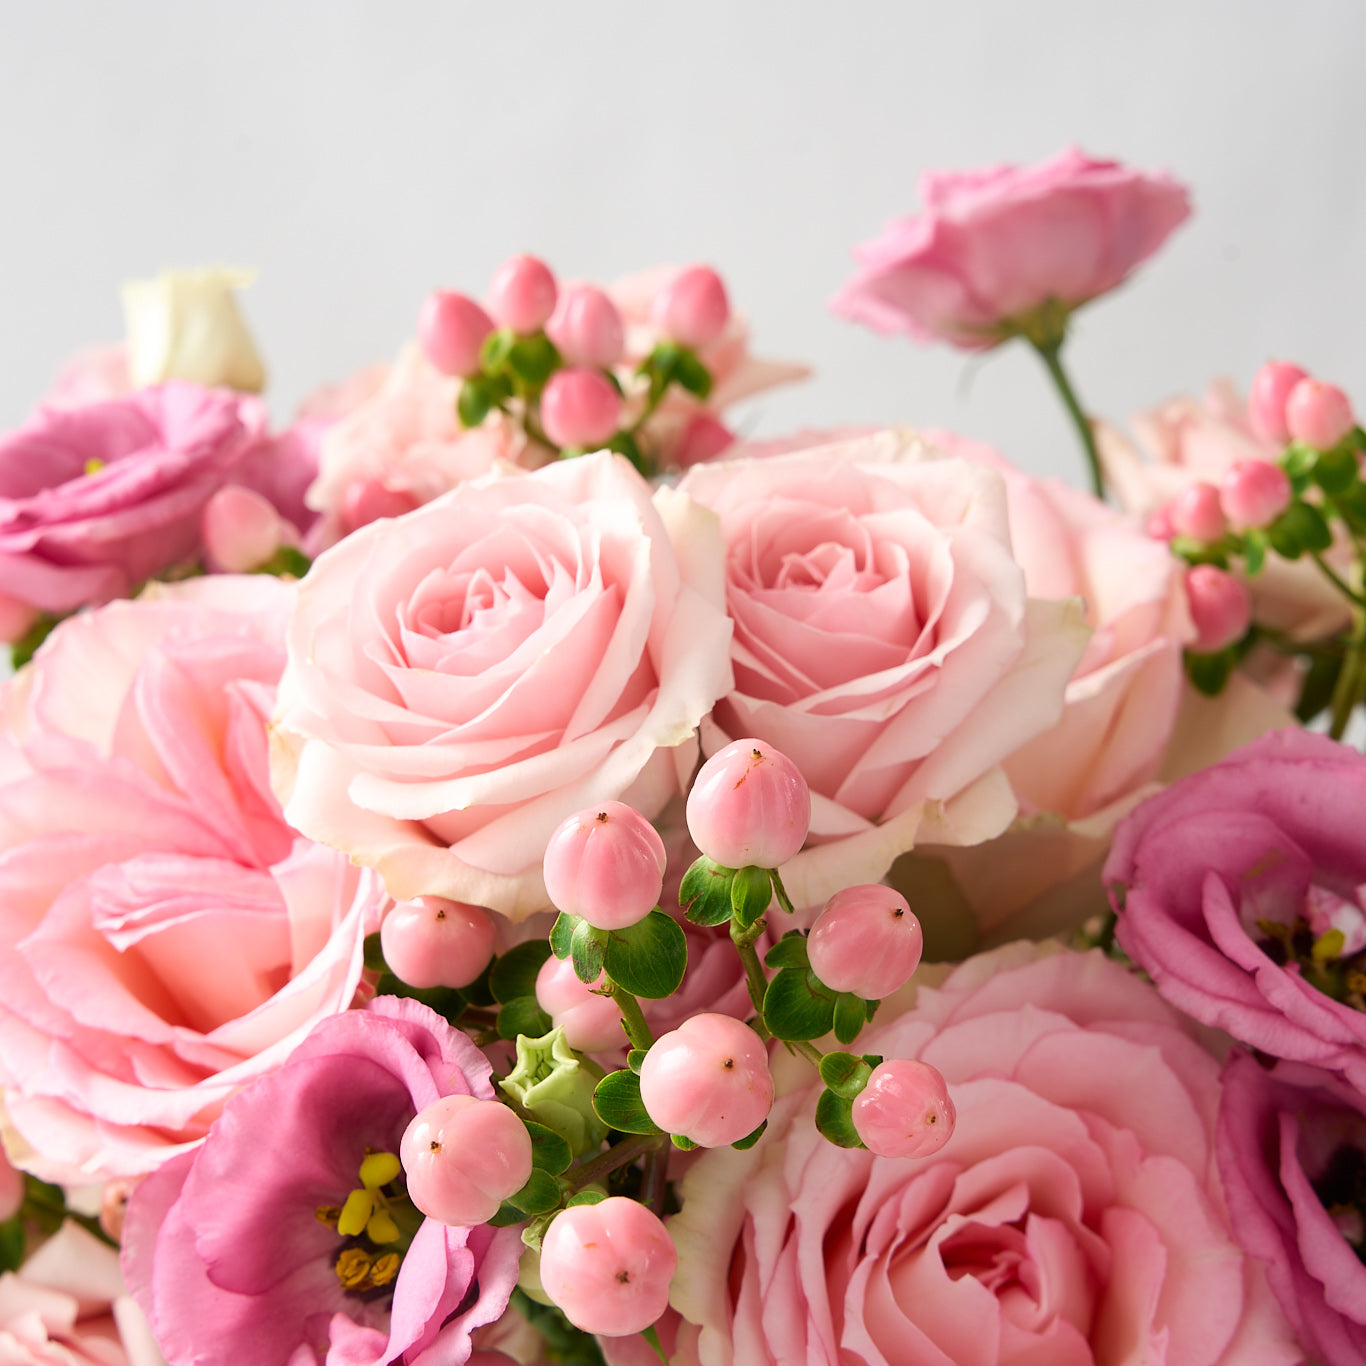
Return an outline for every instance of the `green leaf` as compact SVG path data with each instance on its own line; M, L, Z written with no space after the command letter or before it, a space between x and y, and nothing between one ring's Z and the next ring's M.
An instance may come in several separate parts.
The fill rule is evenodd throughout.
M731 883L731 905L737 921L743 927L748 928L766 911L773 897L771 876L769 870L752 866L737 869Z
M859 1148L864 1146L852 1122L852 1101L828 1089L823 1091L818 1101L816 1112L816 1126L823 1136L838 1146L846 1148Z
M507 366L528 388L539 389L561 364L561 358L553 343L542 332L529 336L516 338L507 356Z
M664 1132L650 1119L641 1099L639 1077L631 1070L619 1070L608 1074L598 1084L593 1095L594 1108L601 1120L612 1128L626 1133L657 1134Z
M505 1003L519 997L534 996L536 979L541 967L551 954L550 946L545 939L535 939L517 945L494 961L489 981L490 989L495 1001Z
M865 1087L873 1067L864 1059L845 1052L830 1052L822 1058L819 1069L821 1079L831 1091L852 1101Z
M1295 708L1296 717L1306 725L1330 705L1345 658L1341 652L1323 651L1312 655L1309 669L1302 685L1300 696Z
M600 1189L587 1188L576 1193L566 1202L566 1208L581 1205L593 1205L600 1203L608 1197L606 1192Z
M547 1126L531 1121L523 1121L531 1138L533 1166L556 1176L564 1172L571 1164L573 1156L570 1146L563 1136Z
M487 1222L492 1227L505 1227L524 1222L528 1216L509 1200L504 1200L498 1210Z
M1359 467L1356 451L1340 447L1321 454L1314 468L1313 475L1314 481L1329 495L1345 494L1359 479Z
M481 346L480 357L481 367L486 374L492 376L502 371L506 365L509 355L517 339L516 335L510 328L500 328L488 335Z
M804 1041L818 1038L829 1032L833 1022L835 1009L835 993L821 983L807 970L784 968L770 981L764 997L764 1020L771 1033L779 1039L790 1041Z
M498 1014L496 1026L499 1037L511 1040L523 1035L529 1038L541 1038L553 1028L551 1019L538 1003L534 994L515 998L503 1004Z
M1259 528L1253 528L1244 533L1244 549L1243 553L1245 574L1249 577L1255 577L1263 569L1268 543L1266 532Z
M457 415L462 426L468 429L478 427L484 421L494 404L494 392L488 380L482 376L476 376L462 382L457 399Z
M1184 654L1184 664L1187 675L1194 687L1206 696L1217 696L1224 688L1237 662L1237 649L1230 648L1215 654L1198 654L1187 649Z
M11 645L11 665L15 671L29 662L62 618L44 613L40 614L24 634Z
M532 1173L525 1185L505 1202L527 1215L541 1214L558 1207L562 1198L562 1190L554 1176L541 1168L533 1167Z
M685 1136L680 1134L671 1134L670 1138L673 1145L683 1151L691 1151L696 1149L699 1145Z
M673 379L683 350L677 343L666 340L658 343L640 365L638 373L650 376L653 385L657 384L662 391Z
M734 1142L731 1146L738 1150L745 1150L754 1146L767 1128L768 1120L764 1119L755 1130L743 1138Z
M628 431L619 431L608 443L607 448L625 457L639 472L648 477L654 474L653 462L647 457L633 434Z
M809 965L806 935L800 931L792 930L770 948L764 959L766 966L776 969L787 967L795 967L804 969Z
M673 378L681 387L701 400L705 400L710 394L713 382L711 373L694 351L683 347L679 352L673 371Z
M680 906L686 907L687 918L693 923L702 926L715 926L729 922L732 912L731 882L736 871L717 864L704 856L696 860L686 872L680 884L679 897Z
M628 1066L632 1072L639 1074L643 1062L648 1053L648 1050L632 1049L628 1052L627 1059Z
M677 990L683 979L687 963L687 944L683 930L673 918L657 908L633 926L607 932L604 956L605 967L612 980L634 995L650 999L663 999Z
M548 939L551 950L559 960L570 958L573 933L578 923L577 918L561 912L552 926Z
M382 974L389 971L383 955L380 933L376 932L365 937L363 944L364 966L366 970Z
M1268 533L1273 547L1286 558L1293 559L1305 551L1323 551L1332 544L1332 533L1320 510L1311 504L1303 501L1296 501L1274 522Z
M663 1349L655 1326L653 1324L642 1330L640 1334L665 1366L668 1366L668 1358Z
M23 1261L26 1243L26 1237L23 1218L20 1214L0 1224L0 1272L13 1271L17 1270Z
M584 984L592 984L602 971L604 964L604 951L607 940L607 932L590 925L587 921L579 920L575 927L571 941L571 955L576 975Z
M865 1000L852 993L839 993L836 1001L834 1015L834 1031L837 1039L844 1044L852 1044L857 1038L867 1020Z
M390 995L419 1001L449 1021L455 1021L464 1011L468 1000L463 992L457 989L444 987L416 988L408 985L391 973L386 972L376 983L376 995Z
M279 577L286 576L301 580L307 574L312 562L303 552L296 547L285 544L278 547L269 558L250 572L260 574L266 574Z

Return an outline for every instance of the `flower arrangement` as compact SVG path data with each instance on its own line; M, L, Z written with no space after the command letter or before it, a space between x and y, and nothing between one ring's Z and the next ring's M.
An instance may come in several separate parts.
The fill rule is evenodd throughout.
M1190 213L1178 182L1069 151L1043 165L927 177L922 210L865 247L835 310L881 331L981 351L1020 339L1037 350L1079 432L1093 491L1031 478L961 433L856 428L746 443L728 425L734 402L803 369L756 360L718 272L700 264L616 282L564 285L534 256L507 260L482 296L432 293L401 356L316 395L279 431L256 396L265 372L234 300L242 273L193 272L129 287L127 343L76 357L24 427L0 440L0 629L16 666L0 692L0 1356L110 1366L496 1366L500 1363L917 1366L1165 1361L1177 1366L1347 1365L1366 1359L1366 846L1359 829L1366 760L1344 741L1366 701L1366 439L1345 391L1283 361L1262 368L1245 403L1227 383L1134 421L1134 441L1089 415L1063 364L1071 314L1124 282Z

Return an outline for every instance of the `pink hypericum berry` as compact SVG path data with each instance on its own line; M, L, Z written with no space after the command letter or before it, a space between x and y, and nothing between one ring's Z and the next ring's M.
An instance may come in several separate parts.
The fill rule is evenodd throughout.
M833 895L817 918L810 933L807 946L811 969L822 982L838 992L851 992L866 1000L881 1000L905 984L919 965L923 950L923 931L905 898L891 888L877 883L849 887Z
M1146 534L1152 539L1170 543L1176 534L1172 521L1169 506L1163 506L1154 511L1148 518L1145 527Z
M612 1337L640 1332L655 1322L667 1308L670 1282L677 1266L677 1253L663 1222L643 1204L618 1195L592 1205L575 1205L556 1215L543 1237L539 1271L543 1290L575 1326L586 1332Z
M488 297L489 308L497 322L520 335L530 335L541 329L551 316L555 308L558 290L555 278L546 264L531 255L516 255L504 262L496 271L489 286Z
M1286 424L1292 439L1319 450L1327 450L1337 445L1354 427L1355 419L1350 399L1339 387L1306 377L1292 389L1286 402L1285 415Z
M852 1119L857 1134L870 1151L881 1157L926 1157L938 1152L951 1139L956 1121L956 1110L948 1094L944 1077L933 1067L917 1060L891 1059L876 1066L865 1088L852 1102Z
M1171 524L1177 534L1203 543L1210 543L1220 540L1226 529L1225 517L1220 501L1219 490L1213 485L1203 481L1188 486L1167 506Z
M600 371L581 367L570 367L556 372L548 381L541 397L541 422L547 436L558 447L598 448L606 444L617 432L622 413L622 398Z
M774 1084L763 1043L748 1025L725 1014L704 1013L692 1017L652 1045L640 1068L641 1099L651 1119L668 1133L682 1135L702 1147L719 1147L738 1141L754 1131L768 1116L774 1097Z
M409 1197L424 1215L447 1225L465 1226L483 1224L496 1213L502 1201L525 1186L532 1169L532 1145L526 1127L508 1105L467 1095L447 1095L420 1111L408 1125L399 1147Z
M434 987L461 988L476 980L492 958L495 946L495 928L487 913L478 907L429 895L413 901L398 902L388 913L381 925L381 945L386 963L396 976L410 986L422 989Z
M575 813L557 827L547 843L542 869L548 898L558 910L581 918L599 929L621 929L638 922L659 904L667 856L659 833L640 813L620 802L608 801Z
M561 960L552 956L546 960L538 972L535 987L536 1001L551 1018L554 1026L563 1028L566 1041L572 1048L582 1052L596 1053L622 1046L625 1040L620 1011L614 1000L593 990L605 983L605 971L592 984L585 984L578 977L570 959Z
M702 854L724 867L737 868L749 865L775 869L793 857L804 844L810 821L810 795L807 782L795 764L773 747L757 739L739 739L721 749L700 768L687 799L686 821L694 843Z
M474 300L458 292L436 291L428 295L421 308L418 323L418 340L428 360L436 370L446 375L467 378L480 372L480 349L495 325L487 312Z
M623 321L615 303L602 289L589 284L570 286L560 294L554 313L546 324L546 331L568 364L607 369L620 362L624 352L625 338Z
M724 284L716 271L706 265L694 265L681 270L655 299L652 311L654 323L664 335L688 347L699 348L709 344L722 334L730 317L730 307Z
M201 515L201 534L208 564L214 571L230 573L248 573L267 563L283 545L298 546L298 535L293 526L282 518L274 506L259 493L238 485L225 485L210 498Z
M689 422L673 452L673 462L683 469L714 459L735 442L736 438L733 432L714 416L706 413L700 413Z
M415 509L419 504L418 497L408 490L391 488L378 479L348 485L342 499L341 520L347 534L380 519L397 517Z
M1240 531L1267 526L1283 513L1291 502L1292 490L1288 476L1280 466L1268 461L1252 459L1238 462L1227 471L1222 480L1220 497L1223 509L1233 530Z
M1252 381L1249 397L1249 415L1254 430L1266 440L1278 446L1283 446L1291 439L1286 422L1286 403L1292 389L1308 375L1302 368L1286 362L1272 361L1261 367Z
M1239 579L1213 565L1197 565L1186 572L1185 585L1190 613L1197 637L1191 648L1198 653L1215 653L1242 638L1251 623L1251 602L1247 588Z

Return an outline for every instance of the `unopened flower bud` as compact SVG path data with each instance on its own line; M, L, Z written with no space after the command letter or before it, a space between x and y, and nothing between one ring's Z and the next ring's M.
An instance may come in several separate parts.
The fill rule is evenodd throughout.
M1234 531L1241 531L1268 526L1288 508L1292 495L1291 483L1284 470L1273 462L1253 459L1238 462L1226 472L1221 483L1220 498L1223 509Z
M496 930L489 916L482 908L429 895L412 901L400 901L389 911L381 925L381 945L387 965L398 978L409 986L421 989L436 987L461 988L475 981L493 957Z
M418 340L429 362L442 374L464 378L477 374L481 370L480 353L484 341L494 329L494 323L485 310L474 300L460 293L449 291L433 291L424 301L418 319Z
M852 1102L852 1121L860 1139L870 1151L883 1158L928 1157L942 1149L952 1136L957 1116L943 1076L933 1067L917 1060L890 1059L875 1067L864 1090Z
M613 999L594 990L605 983L605 970L592 984L585 984L578 977L571 960L561 960L551 956L540 966L535 985L536 1000L557 1027L563 1029L565 1039L571 1047L581 1052L598 1053L623 1045L625 1038L620 1010Z
M1212 484L1201 481L1186 487L1168 506L1172 527L1178 535L1206 544L1218 541L1226 530L1225 516L1220 503L1219 490Z
M653 321L664 335L688 347L701 348L716 340L724 330L730 318L730 307L724 284L716 271L706 265L694 265L679 272L655 299L652 311Z
M699 413L688 423L673 452L673 463L685 469L714 459L734 443L736 439L734 433L717 418L708 413Z
M1353 428L1355 420L1350 399L1339 387L1306 377L1292 389L1286 402L1285 421L1292 439L1319 450L1327 450L1337 445Z
M622 398L609 381L597 370L580 367L570 367L556 372L548 381L541 397L541 420L547 437L558 447L594 448L603 446L616 434L621 418Z
M562 822L548 838L542 870L549 899L558 910L581 918L599 929L618 930L637 923L660 903L666 859L663 841L651 823L624 803L610 801L579 811Z
M1169 543L1177 534L1171 518L1170 505L1163 505L1150 514L1145 525L1146 534L1153 539Z
M551 316L556 305L558 290L554 276L544 262L530 255L517 255L504 262L494 274L488 292L489 308L497 322L520 335L530 335L541 329Z
M294 527L283 519L273 505L259 493L239 485L224 485L206 503L201 518L201 536L210 570L227 573L248 573L268 563L283 545L298 546L298 536Z
M923 951L923 931L903 895L880 883L847 887L829 900L812 927L807 946L811 969L822 983L839 992L851 992L866 1000L882 1000L905 984L918 967Z
M694 843L702 854L724 867L737 868L750 865L776 869L802 849L810 823L810 792L804 776L792 761L768 744L756 739L739 739L719 750L699 769L686 803L686 821Z
M553 314L546 325L547 333L569 365L609 368L621 361L624 350L624 325L616 305L604 291L594 285L582 284L569 287L560 294Z
M1251 623L1251 602L1246 586L1237 578L1213 565L1196 565L1186 572L1185 585L1191 618L1196 631L1196 639L1191 648L1202 654L1216 653L1242 638Z
M1291 439L1286 421L1286 404L1290 393L1299 382L1308 376L1302 368L1286 362L1274 361L1262 366L1252 382L1249 397L1249 416L1254 430L1267 441L1279 447L1284 445Z

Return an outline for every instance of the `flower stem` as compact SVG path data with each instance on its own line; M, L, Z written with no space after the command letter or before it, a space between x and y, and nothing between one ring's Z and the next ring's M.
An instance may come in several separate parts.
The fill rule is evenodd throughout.
M1354 613L1353 627L1347 643L1346 653L1331 699L1331 722L1329 734L1333 740L1342 740L1353 712L1366 694L1366 611L1359 607Z
M662 1150L669 1142L667 1135L651 1134L647 1135L631 1135L583 1165L572 1169L566 1173L566 1178L572 1178L571 1185L572 1192L576 1193L614 1171L629 1164L641 1155Z
M1358 608L1366 608L1366 598L1352 589L1348 583L1338 574L1319 552L1311 552L1311 557L1320 570L1331 583Z
M1028 338L1046 367L1079 435L1088 461L1092 490L1097 498L1103 498L1105 493L1102 469L1091 423L1083 410L1076 392L1061 362L1062 340L1043 342Z
M761 917L747 928L741 928L735 920L731 920L730 935L741 960L751 1001L757 1013L762 1036L769 1037L767 1030L763 1023L763 1003L768 984L768 979L754 945L765 926L765 919Z
M636 996L612 981L610 993L621 1011L626 1032L633 1048L647 1051L655 1041Z

